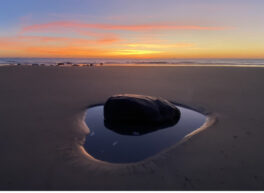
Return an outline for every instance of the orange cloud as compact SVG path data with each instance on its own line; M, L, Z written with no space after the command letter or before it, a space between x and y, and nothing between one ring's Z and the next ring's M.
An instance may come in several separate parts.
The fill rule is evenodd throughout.
M29 43L39 44L52 43L61 43L66 44L77 45L102 44L107 44L114 43L120 41L121 41L121 39L117 37L104 37L93 40L91 39L77 38L59 37L38 36L37 36L19 36L15 37L9 38L13 40L12 41L16 40L17 41L23 41Z
M231 29L233 28L227 27L203 26L193 25L179 25L157 24L135 25L124 25L102 24L93 24L77 22L65 21L62 21L58 22L53 22L42 24L37 24L25 27L22 29L22 33L36 31L51 30L65 28L86 29L92 29L111 30L115 30L136 31L140 31L159 30L209 30L214 31Z
M188 43L184 43L168 44L154 44L146 43L142 44L140 43L136 43L134 44L126 44L126 46L136 48L166 48L164 49L173 48L186 48L195 47L195 44Z
M133 49L135 50L120 50L112 52L111 54L120 56L121 54L121 56L126 55L124 56L135 55L147 55L154 54L158 54L162 53L161 51L147 50L139 50Z
M250 58L263 58L263 49L256 49L240 46L217 48L218 47L198 49L191 47L190 48L186 45L188 49L166 49L165 47L171 45L158 45L152 44L142 45L145 47L135 47L140 45L125 46L122 44L116 47L112 47L98 46L98 44L81 43L82 39L72 41L71 38L59 38L61 44L53 43L53 39L57 41L56 37L52 38L40 37L0 37L0 57L87 57L91 58L95 57L102 58L191 58L228 58L226 57L235 58L241 58L245 57ZM70 42L64 43L65 40Z
M107 44L114 43L120 41L120 38L112 37L106 37L104 38L98 39L97 41L98 43Z
M89 31L85 29L75 29L76 32L80 35L94 37L98 38L107 37L105 36L110 37L115 37L118 36L114 33L110 33L108 32L106 33L98 32L94 32L90 30L91 31Z
M104 33L88 31L81 30L77 30L77 31L79 34L80 35L92 37L95 37L98 43L115 43L121 41L122 41L120 37L116 34L112 33Z
M83 39L78 39L77 44L75 39L73 44L70 38L42 37L11 37L9 38L0 38L0 42L1 46L0 49L1 56L7 57L15 55L18 57L90 57L119 58L125 57L129 58L130 57L134 58L139 57L143 58L146 57L151 57L154 55L158 55L162 53L161 51L153 50L149 49L145 50L141 49L117 49L100 47L96 47L96 44L92 45L93 44L87 44L85 43L81 45ZM69 44L49 44L54 41L63 41L61 42L69 41ZM112 40L103 40L107 42Z
M39 57L101 57L108 56L109 51L102 49L95 48L89 47L72 47L72 46L56 48L57 47L33 46L25 49L25 51L33 54Z
M1 55L0 56L5 57L13 56L14 55L18 57L104 57L110 55L110 51L106 49L100 48L95 47L95 45L88 44L84 43L85 44L80 45L82 40L75 41L73 44L70 39L58 38L34 37L16 37L14 38L0 38L0 46L1 44L0 51ZM49 42L55 40L64 41L66 40L70 42L69 44L43 44L42 40L43 42Z

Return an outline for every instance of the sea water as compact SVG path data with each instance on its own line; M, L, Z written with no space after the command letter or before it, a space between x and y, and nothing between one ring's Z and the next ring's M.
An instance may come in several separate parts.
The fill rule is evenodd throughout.
M133 64L138 65L142 64L157 65L164 65L168 64L175 65L183 64L188 65L196 64L209 65L264 65L264 59L114 59L92 58L0 58L0 66L7 65L30 65L34 64L51 66L52 65L56 65L59 63L63 63L71 65L76 64L76 65L81 64L100 64L109 65L113 64L122 65L126 65Z

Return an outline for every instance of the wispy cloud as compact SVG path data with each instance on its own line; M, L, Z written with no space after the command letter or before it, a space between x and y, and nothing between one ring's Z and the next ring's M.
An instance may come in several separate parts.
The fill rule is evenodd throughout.
M104 24L98 23L94 24L90 23L86 23L67 21L61 21L57 22L52 22L48 23L38 24L27 26L22 28L22 33L28 32L32 32L50 30L66 28L85 29L91 29L110 30L114 30L135 31L141 31L160 30L206 30L215 31L232 29L231 27L215 26L210 26L188 25L181 25L161 24L157 24L135 25L124 25Z
M0 48L0 52L4 53L9 52L14 54L15 52L18 56L22 55L28 57L83 57L101 57L138 56L143 56L162 53L162 51L153 50L149 49L120 49L106 48L104 45L116 40L109 39L105 39L97 40L89 40L77 38L55 37L29 36L18 36L16 37L4 37L0 38L0 44L2 45Z
M125 44L125 46L135 48L163 48L167 49L170 48L189 48L194 47L197 45L190 43L182 43L166 44L159 44L143 43L135 43L133 44Z
M32 42L41 44L44 43L57 43L72 44L76 45L99 44L108 44L121 41L121 39L117 37L105 37L94 39L75 38L63 37L59 37L41 36L19 36L15 37L12 37L13 40L16 39L16 41L25 41L30 43Z
M96 24L65 21L53 22L26 26L21 28L17 36L11 37L0 37L0 44L5 47L5 50L10 50L10 52L19 53L29 56L42 56L63 57L65 56L76 57L149 57L162 56L168 53L178 53L183 51L188 52L189 49L197 48L197 45L190 42L181 42L165 41L162 37L163 32L167 32L171 30L179 30L210 31L227 30L232 28L226 27L198 26L163 24L130 25L124 25L104 24L98 23ZM129 32L137 32L135 33L122 33L122 31ZM158 31L158 33L153 33L153 31ZM51 33L53 32L60 32L58 33Z
M36 36L35 36L14 36L10 37L1 37L0 40L1 47L5 48L5 49L9 48L10 49L17 49L15 48L23 49L31 47L36 47L34 46L45 48L50 48L59 49L67 47L73 47L71 48L77 47L81 49L82 48L92 47L103 46L111 43L115 41L119 41L119 39L100 39L92 40L80 38L59 37Z
M152 50L147 50L131 49L127 49L129 50L123 49L125 50L118 50L111 53L113 55L122 56L126 55L124 56L135 55L139 55L137 56L145 55L160 54L164 52L160 51Z
M152 57L159 56L165 53L169 50L172 50L186 48L192 48L197 46L195 44L187 43L170 43L172 44L164 43L139 43L126 43L120 42L119 43L120 39L111 38L91 39L77 38L61 37L57 37L39 36L19 35L21 36L5 37L0 37L0 45L1 43L0 51L2 51L19 54L30 57L32 56L41 57L84 57L148 57ZM110 45L115 42L114 47L105 45ZM125 42L127 40L121 40Z
M0 38L0 45L1 43L0 52L1 54L5 53L5 56L9 56L8 53L12 54L16 54L17 56L30 57L89 57L106 57L113 51L108 49L100 48L96 47L97 44L91 44L91 42L80 39L57 38L55 37L6 37L4 38Z

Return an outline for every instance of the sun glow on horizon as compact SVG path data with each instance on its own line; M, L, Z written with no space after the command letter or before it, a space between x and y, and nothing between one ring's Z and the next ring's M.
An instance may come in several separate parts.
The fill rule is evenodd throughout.
M55 2L49 0L40 3L44 9L36 13L35 6L39 6L34 0L27 0L22 5L20 1L12 0L25 9L18 10L17 14L11 15L10 10L12 6L7 3L3 5L3 15L10 19L5 22L0 21L4 27L0 29L0 57L67 57L134 58L264 58L264 39L262 34L264 33L263 17L256 13L263 4L255 0L238 4L235 0L228 1L230 2L201 0L197 1L191 0L185 2L165 0L165 1L158 0L154 2L147 0L138 4L127 1L114 0L111 2L103 0L99 3L90 0L77 4L71 0L65 0L63 4L59 3L61 7L54 7ZM103 2L108 7L107 11L101 12ZM86 9L93 7L88 15ZM236 11L236 16L232 15L234 7ZM70 14L65 10L71 10ZM143 9L142 6L150 9Z

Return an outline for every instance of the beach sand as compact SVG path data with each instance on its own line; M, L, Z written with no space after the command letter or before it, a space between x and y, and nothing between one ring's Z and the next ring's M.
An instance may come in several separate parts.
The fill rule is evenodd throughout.
M75 67L13 67L0 67L0 185L0 189L13 190L253 190L264 189L264 157L263 152L264 138L264 91L263 87L264 75L264 68L202 67ZM195 135L161 153L142 162L131 164L112 164L95 160L83 151L81 145L86 135L89 131L83 120L86 108L91 105L104 103L110 95L125 93L159 96L174 102L189 106L216 119L211 126Z

